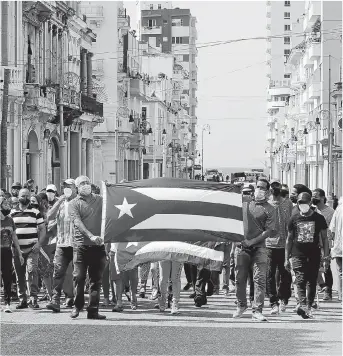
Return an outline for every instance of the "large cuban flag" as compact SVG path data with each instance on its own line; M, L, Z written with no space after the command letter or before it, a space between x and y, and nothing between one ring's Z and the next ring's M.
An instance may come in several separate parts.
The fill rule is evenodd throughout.
M166 178L157 178L118 184L102 183L103 192L102 233L105 243L112 243L117 252L116 257L119 271L133 268L142 263L150 261L171 260L209 265L213 269L219 269L220 264L223 260L223 250L220 246L223 242L243 240L243 229L242 200L239 187L222 183Z

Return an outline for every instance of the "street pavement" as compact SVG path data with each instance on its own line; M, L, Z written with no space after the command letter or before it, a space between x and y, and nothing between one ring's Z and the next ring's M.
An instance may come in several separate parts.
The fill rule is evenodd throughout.
M124 313L113 313L110 308L101 308L100 312L108 316L105 321L87 320L85 312L81 312L79 317L73 320L69 317L70 309L62 309L60 313L53 313L45 309L46 303L40 303L41 310L24 309L20 311L14 310L12 314L1 312L1 355L324 355L329 356L342 354L342 313L341 304L337 299L337 293L334 293L334 300L330 302L321 302L312 320L303 320L293 312L295 301L293 297L286 312L276 316L270 316L269 304L266 299L264 313L268 318L268 322L256 322L251 320L251 308L246 312L242 319L233 320L232 315L236 307L234 293L226 298L221 290L220 295L208 297L208 305L196 309L193 302L188 298L189 292L182 292L181 303L181 315L171 316L169 308L164 314L153 308L155 302L148 299L138 299L138 309L134 311L130 309L129 303L125 303Z

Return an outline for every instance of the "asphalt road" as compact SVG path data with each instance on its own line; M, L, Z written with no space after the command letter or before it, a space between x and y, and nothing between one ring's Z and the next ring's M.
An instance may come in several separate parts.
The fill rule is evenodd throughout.
M208 305L198 309L193 306L192 300L188 298L188 292L182 292L180 316L172 316L169 311L162 313L152 307L155 303L147 299L140 299L137 311L132 311L127 303L123 313L113 313L110 308L102 308L101 312L108 317L103 321L87 320L85 311L75 320L70 319L68 309L63 309L58 315L44 309L45 303L41 303L42 310L35 311L28 309L7 314L1 312L1 355L324 355L329 356L342 354L342 309L335 293L333 302L321 302L313 320L303 320L292 311L295 305L293 297L287 311L277 316L269 316L270 309L266 300L265 316L268 316L268 322L261 323L252 321L250 308L242 319L236 320L231 319L235 307L233 294L228 299L222 294L208 298Z

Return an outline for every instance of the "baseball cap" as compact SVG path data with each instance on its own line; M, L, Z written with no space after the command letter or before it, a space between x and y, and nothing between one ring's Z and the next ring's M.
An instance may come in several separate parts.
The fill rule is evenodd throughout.
M270 183L271 186L273 183L277 183L277 184L281 185L281 184L280 180L276 179L272 179Z
M63 183L63 185L75 185L75 180L71 178L66 179Z
M11 188L16 189L22 189L22 186L20 182L15 182L17 183L13 183L11 187Z
M53 184L49 184L48 186L47 184L46 191L48 192L50 191L57 192L57 189L55 185Z
M89 182L90 184L90 179L86 176L80 176L76 178L75 183L76 187L79 187L80 184L84 182Z

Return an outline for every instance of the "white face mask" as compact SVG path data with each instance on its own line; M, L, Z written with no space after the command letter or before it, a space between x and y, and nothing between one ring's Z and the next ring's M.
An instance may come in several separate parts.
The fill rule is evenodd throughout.
M266 195L266 191L264 191L259 188L257 188L254 193L255 200L257 201L261 201L265 199Z
M64 188L64 193L65 197L69 198L73 194L72 189L68 188Z
M48 198L48 199L50 202L54 200L55 197L55 193L51 192L47 192L46 194Z
M78 189L80 195L87 196L91 194L91 185L84 185L79 188Z
M306 213L310 210L310 206L307 204L299 204L299 209L302 213Z

